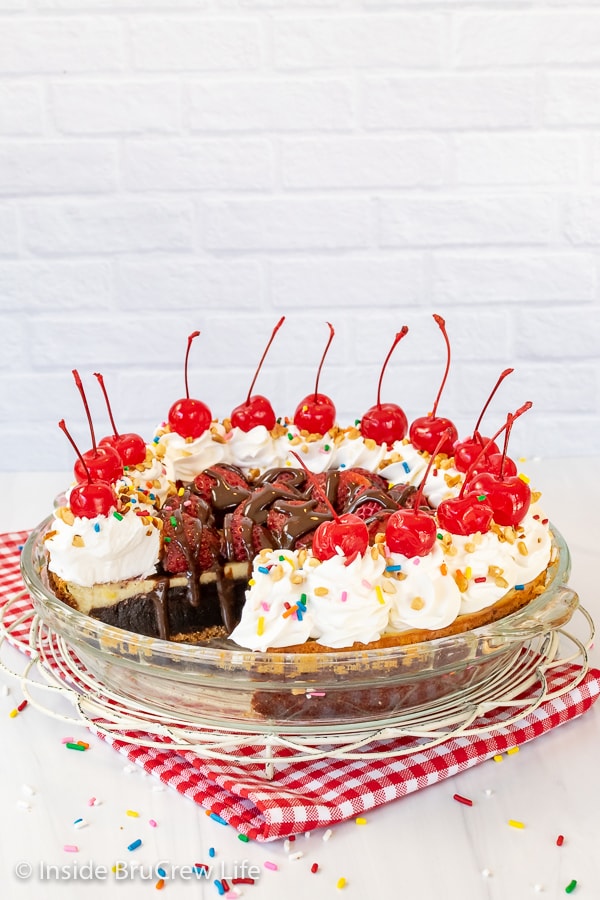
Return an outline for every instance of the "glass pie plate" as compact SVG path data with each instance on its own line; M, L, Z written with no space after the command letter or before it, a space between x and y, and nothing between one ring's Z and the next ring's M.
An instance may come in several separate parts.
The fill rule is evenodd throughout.
M523 655L539 654L554 631L568 622L579 604L578 595L566 586L571 566L567 545L557 529L552 529L555 552L543 592L518 611L492 623L464 633L423 642L384 649L314 653L252 652L225 641L212 645L190 645L143 636L108 625L78 611L56 598L47 585L43 536L50 526L50 517L33 530L22 552L22 572L37 615L49 629L59 635L84 665L106 688L119 696L173 716L176 721L244 731L299 733L317 726L326 733L349 731L362 723L390 725L412 711L427 710L432 704L448 702L503 679Z

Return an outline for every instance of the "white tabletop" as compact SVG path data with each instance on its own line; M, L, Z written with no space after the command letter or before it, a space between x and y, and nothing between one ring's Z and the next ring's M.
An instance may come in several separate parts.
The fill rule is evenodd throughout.
M299 837L288 851L282 842L241 844L234 831L208 819L203 809L168 788L157 790L157 782L79 725L69 730L76 739L88 739L92 747L84 754L64 750L65 725L29 706L14 719L8 715L21 697L19 686L0 673L0 692L7 683L10 694L0 693L0 740L2 747L0 789L0 896L6 900L91 896L123 896L131 900L151 896L157 882L156 865L176 873L165 885L166 897L218 897L214 883L199 883L184 867L208 860L231 876L234 867L257 866L261 872L255 885L241 888L247 898L298 900L307 897L409 897L418 900L512 900L565 897L565 888L576 880L573 897L600 897L600 778L599 773L600 703L579 719L529 743L501 763L486 762L462 774L366 814L367 824L359 827L352 821L334 827L331 839L323 842L323 831ZM544 507L568 541L573 559L572 585L596 620L600 623L600 601L595 592L598 531L595 512L600 506L599 459L529 461L524 467L534 487L542 490ZM68 483L64 473L0 474L0 532L32 527L49 512L53 496ZM129 866L117 884L111 870L117 859ZM16 667L21 659L13 648L5 648L3 659ZM134 857L125 847L139 836L144 842ZM471 808L453 801L455 791L474 800ZM76 831L72 822L81 816L89 825ZM592 648L592 663L600 666L600 649ZM263 869L266 859L278 864L277 872ZM508 826L510 818L524 823L522 830ZM64 845L77 845L78 854L65 853ZM564 834L564 846L556 847L557 834ZM320 865L317 874L309 872L313 861ZM138 819L127 816L127 809L139 812ZM343 890L336 885L342 876L347 881ZM92 795L102 804L88 807Z

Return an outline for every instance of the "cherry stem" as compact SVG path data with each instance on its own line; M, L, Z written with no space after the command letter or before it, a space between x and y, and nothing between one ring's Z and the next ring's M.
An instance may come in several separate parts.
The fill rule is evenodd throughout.
M444 374L430 417L435 418L437 409L449 372L451 357L451 351L450 344L446 329L445 322L442 316L433 313L433 317L440 329L446 343L447 351L447 360Z
M508 444L510 436L511 431L514 423L514 417L512 414L508 414L507 420L503 450L500 468L500 472L499 476L500 480L503 480L504 474L504 468L506 460Z
M119 433L117 430L115 422L113 416L111 406L108 395L105 385L103 377L101 373L94 373L94 374L98 381L102 390L106 404L108 412L109 419L113 430L113 434L115 437L119 437Z
M248 405L251 397L252 391L265 359L276 335L285 320L285 316L283 315L273 330L256 370L247 395L246 401L246 405Z
M312 472L308 468L302 459L293 449L290 453L298 462L303 470L314 489L319 495L328 508L336 522L339 520L339 516L326 494L323 490Z
M58 425L65 434L75 451L87 475L88 483L91 483L91 475L89 469L86 464L84 458L67 428L64 419L61 419L58 423Z
M81 379L77 370L75 368L72 372L76 385L82 398L90 430L94 456L98 456L97 448L91 414L89 408L86 396Z
M465 474L465 478L461 487L459 498L463 497L465 489L470 477L472 471L480 459L487 451L496 438L510 426L511 429L514 421L531 408L533 404L531 401L528 401L512 414L509 414L506 421L498 430L483 446L479 453L473 461Z
M390 349L384 361L381 371L378 384L377 395L377 406L380 407L381 403L380 397L382 382L387 365L397 345L400 341L408 332L408 328L405 324L401 330L397 333Z
M331 323L326 323L330 330L330 335L321 359L320 365L319 365L316 378L314 400L317 401L318 393L318 388L321 372L325 358L327 354L335 333L335 331Z
M507 368L501 373L485 404L482 409L474 429L473 438L477 435L480 424L496 392L505 378L514 371L514 368Z
M200 335L200 331L195 331L188 336L187 350L186 351L184 366L184 376L185 384L186 398L189 399L188 372L188 363L190 351L191 346L194 339Z
M449 428L443 432L434 451L431 455L423 477L420 483L414 501L413 508L417 514L418 513L425 484L428 477L436 456L440 451L444 443L448 439L452 439L452 430Z

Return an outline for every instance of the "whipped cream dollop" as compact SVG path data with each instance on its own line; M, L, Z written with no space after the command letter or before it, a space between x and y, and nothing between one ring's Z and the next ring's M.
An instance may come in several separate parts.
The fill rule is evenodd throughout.
M175 481L190 482L205 469L218 464L230 462L227 444L227 433L225 427L218 422L213 422L210 428L196 439L188 439L164 427L159 428L155 434L153 445L154 453L164 465L167 479L174 483Z
M391 600L389 620L386 631L391 634L414 628L432 630L446 627L454 621L461 611L461 595L457 584L444 567L444 552L439 541L427 556L409 558L397 553L388 553L388 571L397 573L395 578L388 581Z
M386 563L375 547L350 562L340 554L322 563L306 550L296 551L264 550L254 561L252 576L240 622L229 637L236 643L253 650L262 650L304 643L309 638L335 649L357 642L368 643L380 637L388 621L389 600L381 589L380 582Z
M112 513L91 518L76 517L63 507L56 511L53 524L45 539L49 556L48 569L60 578L84 587L90 587L95 584L121 581L131 578L146 577L156 572L161 550L161 533L154 523L150 512L142 517L130 511L124 515Z

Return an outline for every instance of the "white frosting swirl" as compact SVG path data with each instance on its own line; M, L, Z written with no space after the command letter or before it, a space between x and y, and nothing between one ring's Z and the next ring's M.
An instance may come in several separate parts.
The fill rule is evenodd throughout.
M385 560L380 554L372 554L370 549L362 556L357 556L350 564L341 554L308 569L306 590L315 625L314 638L323 645L335 649L347 646L357 642L365 644L378 640L385 629L388 621L390 601L381 588L381 579L385 566Z
M390 579L390 586L394 591L391 595L391 605L387 632L401 632L411 628L431 630L447 627L455 620L461 610L461 595L456 583L447 571L443 575L444 554L439 542L427 556L410 558L397 553L390 553L388 558L392 566L401 566L402 580Z
M213 422L210 429L206 431L198 438L189 441L175 432L159 429L156 434L155 447L155 453L164 462L167 478L172 482L180 481L191 482L203 470L219 463L230 462L225 428L217 422Z
M70 525L57 515L46 543L49 554L48 568L60 578L84 587L90 587L95 584L120 581L132 578L145 577L155 573L160 556L161 540L160 532L148 517L145 521L131 510L119 519L112 513L107 516L102 515L91 519L76 517Z
M247 592L241 620L230 636L232 640L241 646L256 650L265 651L270 647L276 648L304 643L313 633L313 621L311 611L286 613L300 602L305 588L303 584L294 584L290 579L298 570L298 555L293 551L265 551L254 560L251 587Z

